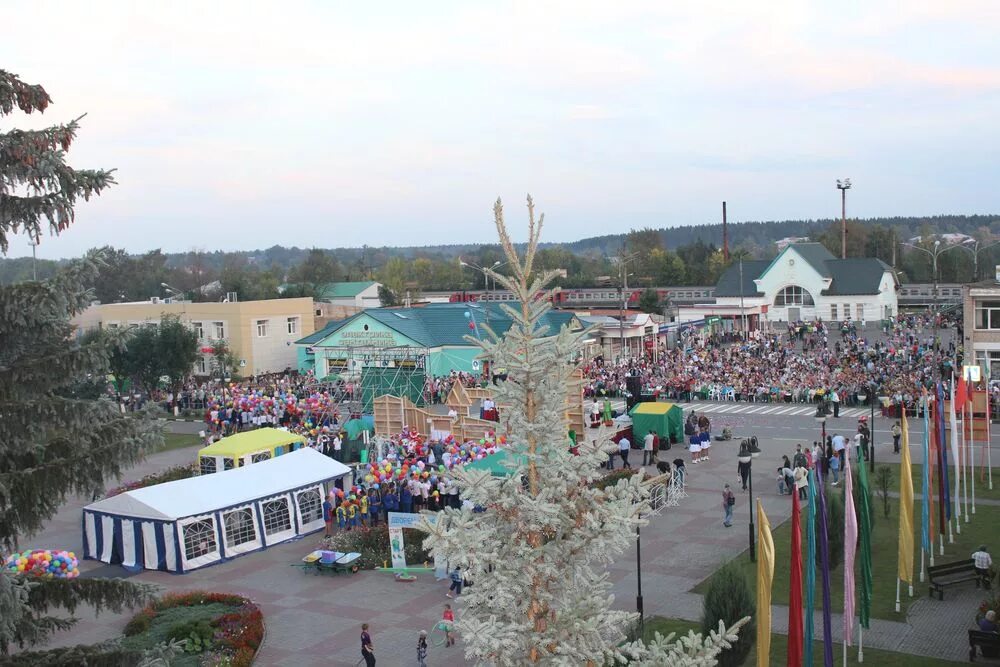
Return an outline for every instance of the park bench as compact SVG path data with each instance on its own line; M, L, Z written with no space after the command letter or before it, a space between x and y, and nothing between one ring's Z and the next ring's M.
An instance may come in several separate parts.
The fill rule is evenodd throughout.
M970 629L968 632L969 642L969 661L975 661L978 646L984 657L995 657L1000 656L1000 635L994 632L987 632L979 630Z
M975 582L978 588L980 584L980 577L977 573L974 566L974 560L970 559L942 564L928 567L928 575L930 583L929 594L932 598L936 592L943 602L944 588L969 581Z

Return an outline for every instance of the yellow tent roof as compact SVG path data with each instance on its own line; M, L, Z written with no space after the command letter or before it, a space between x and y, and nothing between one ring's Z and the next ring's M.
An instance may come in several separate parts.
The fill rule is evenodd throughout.
M674 408L674 404L669 402L643 402L635 406L630 414L643 414L660 415L665 414Z
M295 442L305 442L305 437L275 428L263 428L233 435L222 439L200 450L198 456L226 456L239 457L251 453Z

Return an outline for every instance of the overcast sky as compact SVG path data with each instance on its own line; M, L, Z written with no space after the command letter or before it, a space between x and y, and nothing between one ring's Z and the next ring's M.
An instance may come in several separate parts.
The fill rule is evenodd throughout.
M503 196L510 221L521 224L526 191L547 215L545 240L558 241L646 226L670 226L719 221L722 199L728 200L731 221L839 216L836 178L852 177L848 213L862 217L948 213L1000 213L1000 45L1000 2L919 0L897 2L703 1L438 2L46 2L5 2L1 67L46 87L55 102L42 118L4 117L0 130L63 121L88 113L69 160L76 167L117 167L119 186L78 208L77 223L59 239L44 238L40 257L70 256L101 243L143 250L252 249L278 244L308 246L400 245L493 240L492 201ZM26 241L14 239L10 256L28 253Z

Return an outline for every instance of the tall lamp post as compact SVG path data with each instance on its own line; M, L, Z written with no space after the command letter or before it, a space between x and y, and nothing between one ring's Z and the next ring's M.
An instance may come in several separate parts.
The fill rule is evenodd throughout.
M979 281L978 260L979 255L984 251L999 244L1000 241L995 241L982 245L979 239L968 237L957 246L969 252L973 257L973 275L972 282Z
M37 260L36 251L39 242L31 239L28 243L32 248L32 267L33 281L37 281L37 277L36 264Z
M874 409L877 391L874 382L871 382L866 395L863 389L858 395L859 400L863 401L867 398L870 405L870 419L868 427L868 436L866 446L866 453L869 459L869 465L870 471L874 473L875 459Z
M756 547L754 517L752 463L753 459L759 457L761 451L758 447L756 437L749 439L742 442L737 462L748 465L749 511L748 537L749 553L751 562L756 562Z
M487 295L486 301L491 301L490 276L487 269L473 263L460 259L460 266L471 268L483 274L484 278L484 284ZM489 268L490 271L494 271L507 263L497 260ZM489 324L490 308L486 307L486 323ZM495 278L492 283L495 290Z
M905 242L900 245L925 253L931 258L932 262L933 296L933 307L934 347L935 353L937 353L937 320L938 298L938 257L945 252L953 248L962 247L959 245L948 245L942 248L941 239L935 239L931 250L916 244L912 241L922 240L922 237L916 237L907 242ZM935 362L936 370L936 376L940 379L940 365Z
M846 219L846 191L852 187L851 181L848 177L842 180L838 179L836 182L837 189L841 191L842 199L842 222L841 226L842 246L842 259L846 259L846 242L847 238Z

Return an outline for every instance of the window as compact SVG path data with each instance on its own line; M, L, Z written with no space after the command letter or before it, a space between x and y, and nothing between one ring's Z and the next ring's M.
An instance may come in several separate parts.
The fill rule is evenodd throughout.
M213 519L204 519L187 525L183 529L185 552L185 559L190 560L216 551L217 547L215 527Z
M255 541L257 539L254 521L253 512L248 508L243 508L225 513L223 517L225 528L226 543L230 546L235 546Z
M195 373L199 375L208 375L208 362L205 357L201 357L196 360L195 367Z
M289 335L294 335L298 334L299 328L299 317L288 317L286 321L287 333Z
M199 340L204 340L204 328L203 323L199 321L200 322L192 322L192 327L194 332Z
M975 305L975 329L1000 330L1000 302L994 301L977 301Z
M856 303L856 319L861 320L865 320L864 303Z
M214 336L215 339L220 340L225 339L225 322L215 321L217 322L213 322Z
M831 304L830 308L831 314L831 319L833 320L837 320L838 318L838 308L837 304Z
M267 328L268 320L257 320L256 325L257 337L262 338L267 336Z
M850 304L843 304L843 308L844 318L848 320L850 319Z
M319 492L315 489L310 489L299 494L297 499L298 507L301 518L303 524L308 524L322 519L322 513L321 498Z
M262 508L263 515L264 533L268 536L290 530L292 528L287 498L283 499L274 500L263 503Z
M200 459L200 474L204 475L209 474L214 474L217 470L217 464L214 456L202 456Z
M235 466L234 459L230 457L225 457L227 458L223 458L223 470L232 470Z
M776 307L795 306L810 306L814 305L813 299L810 293L801 287L796 285L791 285L784 288L776 295L774 304Z
M251 463L257 463L271 459L271 455L270 451L265 451L263 452L259 452L251 455Z

